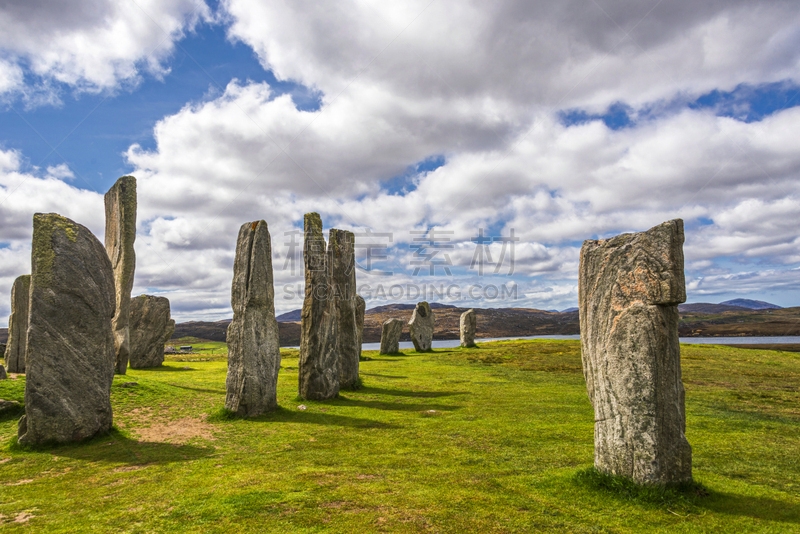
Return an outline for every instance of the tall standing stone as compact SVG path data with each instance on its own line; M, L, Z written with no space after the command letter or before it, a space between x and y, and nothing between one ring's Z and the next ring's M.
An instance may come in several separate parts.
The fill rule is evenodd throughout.
M409 323L411 339L417 352L426 352L431 350L435 319L434 314L427 301L417 303Z
M232 285L231 301L234 317L227 330L228 365L225 408L240 415L250 417L260 415L277 407L277 383L281 360L278 327L274 307L274 294L270 236L266 222L262 220L242 225L238 235Z
M681 380L678 304L686 301L682 246L684 241L683 220L677 219L661 224L643 233L625 234L610 239L585 241L581 250L579 288L582 359L588 394L595 411L595 467L602 472L628 477L639 484L661 484L691 480L691 448L685 436L684 390Z
M0 380L4 380L8 378L7 373L5 368L1 363L0 366Z
M304 218L304 248L305 294L301 317L301 337L299 363L299 394L303 399L316 400L329 399L338 396L339 388L338 323L328 278L328 261L320 216L316 213L307 213Z
M331 304L336 308L334 316L338 324L339 385L340 389L352 389L358 385L360 346L358 342L358 328L356 320L356 276L355 269L354 236L352 232L335 229L330 229L329 234L329 239L327 247L327 259L329 282L332 300Z
M25 413L19 424L19 443L26 444L79 441L107 430L113 425L110 392L114 373L115 349L111 323L115 311L114 273L104 247L87 228L57 214L35 214L33 219L32 270L30 289L30 309L26 361Z
M380 349L380 354L395 354L399 352L399 342L404 323L401 319L392 318L382 323Z
M360 360L363 341L363 333L366 304L364 299L360 295L356 295L356 314L357 338L358 355Z
M122 176L105 195L105 247L113 268L115 284L116 313L112 322L116 352L115 371L119 374L126 374L130 351L129 328L129 306L134 279L135 263L134 243L136 235L136 214L137 210L136 179L132 176Z
M14 281L11 294L11 312L8 325L8 339L4 355L7 371L13 373L24 373L27 342L27 331L28 327L30 275L21 275Z
M461 314L460 319L460 335L461 347L467 348L471 347L475 347L475 338L477 321L474 309L471 309Z
M164 359L164 351L166 342L172 337L175 329L175 321L171 317L169 300L165 297L146 295L141 295L131 299L129 313L130 347L130 367L134 369L162 366Z

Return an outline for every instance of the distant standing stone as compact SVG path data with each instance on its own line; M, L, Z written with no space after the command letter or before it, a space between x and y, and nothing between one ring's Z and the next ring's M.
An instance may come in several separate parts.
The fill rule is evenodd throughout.
M8 372L15 373L25 373L25 363L27 344L27 331L28 327L30 275L21 275L14 281L11 294L11 313L8 324L8 339L4 353L4 357Z
M231 294L231 304L235 315L227 330L228 365L225 408L240 415L249 417L261 415L277 407L277 383L281 360L278 327L274 309L274 295L271 244L267 223L263 220L244 224L238 233Z
M361 351L363 343L363 330L364 326L365 310L366 304L364 299L360 296L356 294L356 317L357 335L358 333L357 341L358 353L359 359L361 355Z
M427 302L424 301L417 304L411 318L409 323L411 339L417 352L426 352L431 350L435 319L434 314Z
M460 317L460 333L461 347L467 348L476 346L475 343L476 325L477 323L475 309L470 309L462 314Z
M328 278L328 261L320 216L316 213L307 213L304 218L304 252L305 294L301 317L301 336L299 362L299 394L302 398L312 400L323 400L337 397L339 390L338 323Z
M4 380L8 378L7 373L5 368L1 363L0 366L0 380Z
M395 354L399 352L399 342L402 331L404 325L404 321L394 318L386 320L382 325L380 348L380 354Z
M87 228L57 214L35 214L33 220L32 269L30 288L30 309L26 363L25 414L20 420L18 434L20 444L79 441L110 429L112 424L110 393L114 372L115 350L111 324L115 309L114 273L104 247Z
M625 234L610 239L585 241L581 250L579 289L582 359L588 394L595 411L595 467L603 472L627 477L640 484L660 484L692 480L691 448L685 436L684 390L681 380L678 304L686 301L683 248L684 236L682 219L675 219L641 233Z
M175 322L170 316L170 301L165 297L146 295L141 295L131 299L129 313L130 347L130 367L135 369L162 366L164 359L165 344L172 336L175 329Z
M129 306L134 279L135 263L134 243L136 235L137 198L136 193L136 179L132 176L122 176L105 195L105 247L114 272L115 284L116 312L112 322L116 350L115 368L116 374L126 374L130 354L129 323Z
M327 255L329 282L331 290L332 304L335 308L334 318L338 323L339 389L352 389L358 384L360 347L358 343L358 327L356 321L356 276L355 269L354 236L352 232L335 229L330 229L329 234L329 239L327 247Z

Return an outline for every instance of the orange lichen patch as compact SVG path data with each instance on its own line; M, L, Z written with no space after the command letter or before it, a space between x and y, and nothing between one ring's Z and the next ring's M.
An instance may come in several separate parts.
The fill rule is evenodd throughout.
M258 221L254 221L256 222L252 222L251 227L252 230L254 230L256 229L258 225Z
M157 422L148 427L135 429L134 431L142 441L181 444L186 443L193 439L198 438L211 441L215 440L213 433L214 427L202 419L190 417L186 417L181 419L170 421L163 421Z

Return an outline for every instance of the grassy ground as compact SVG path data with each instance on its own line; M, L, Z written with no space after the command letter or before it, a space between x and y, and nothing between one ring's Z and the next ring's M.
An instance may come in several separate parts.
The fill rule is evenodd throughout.
M800 358L797 354L748 350L705 345L684 345L682 352L687 404L687 436L694 449L694 474L702 486L686 493L647 493L592 473L593 417L581 372L579 341L519 341L485 344L477 349L443 349L431 354L380 356L371 351L360 369L365 387L325 403L297 400L297 351L284 351L279 381L279 411L253 420L227 420L221 415L226 363L220 353L191 356L207 361L188 361L180 354L159 369L133 370L115 380L112 394L117 430L86 444L28 452L13 445L17 416L0 418L0 515L5 530L129 532L454 532L800 532ZM23 400L24 379L0 381L0 398Z

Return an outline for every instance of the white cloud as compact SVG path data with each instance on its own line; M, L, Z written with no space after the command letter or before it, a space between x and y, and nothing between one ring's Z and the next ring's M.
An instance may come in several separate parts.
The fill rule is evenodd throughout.
M42 0L9 0L0 7L0 51L5 58L0 64L0 93L22 94L30 105L58 99L58 84L64 84L76 91L100 92L138 83L142 70L159 77L169 71L163 62L174 50L175 42L200 21L210 19L210 10L202 0L142 0L119 2L108 0L73 0L59 3L57 7ZM22 67L39 80L26 83L21 73Z

